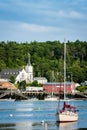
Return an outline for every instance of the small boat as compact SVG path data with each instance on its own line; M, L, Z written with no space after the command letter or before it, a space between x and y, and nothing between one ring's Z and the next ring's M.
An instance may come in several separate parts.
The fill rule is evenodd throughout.
M59 110L60 104L59 102L57 113L56 112L57 122L63 123L61 122L76 122L78 119L78 113L76 109L76 107L69 105L66 101L66 43L64 43L64 101L62 110Z
M58 98L55 96L50 95L48 96L43 100L48 101L58 101Z

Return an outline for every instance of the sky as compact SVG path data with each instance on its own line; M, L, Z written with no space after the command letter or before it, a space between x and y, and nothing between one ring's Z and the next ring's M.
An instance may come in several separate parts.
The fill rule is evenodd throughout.
M56 41L56 40L61 42L65 39L70 41L74 41L78 40L83 41L87 41L87 0L0 0L0 41L8 41L25 42L29 42L36 41L40 42L51 41Z

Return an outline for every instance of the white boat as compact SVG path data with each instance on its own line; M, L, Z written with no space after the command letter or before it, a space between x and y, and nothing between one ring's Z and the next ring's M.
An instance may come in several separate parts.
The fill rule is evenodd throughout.
M43 100L48 101L58 101L58 98L55 96L50 95L48 96Z
M78 120L78 113L76 109L76 107L69 105L66 103L66 94L65 96L66 90L66 41L64 44L64 102L62 110L59 110L59 107L56 114L57 120L57 122L61 122L59 123L66 122L74 122Z
M60 109L60 111L56 113L57 119L57 121L61 123L68 122L74 122L78 120L78 113L75 107L70 105L66 104L66 102L64 102L64 106L63 107L61 111Z

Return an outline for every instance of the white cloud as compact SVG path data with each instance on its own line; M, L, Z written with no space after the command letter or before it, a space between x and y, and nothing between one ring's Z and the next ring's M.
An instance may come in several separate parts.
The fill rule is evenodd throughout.
M76 11L71 10L73 11L68 11L64 10L66 11L62 10L57 10L59 11L44 11L43 14L45 14L45 15L58 18L58 17L63 18L67 18L80 19L84 17L84 15ZM42 13L42 12L41 11L41 13Z
M76 11L71 11L69 14L70 17L73 18L83 18L84 16L80 13Z
M72 25L68 27L68 26L59 28L61 27L47 26L43 26L35 24L31 24L22 22L12 21L0 21L0 41L4 41L11 40L19 42L34 41L34 40L41 41L45 41L50 40L48 41L58 40L63 41L65 37L68 40L73 40L71 41L79 39L80 40L86 40L87 28L85 25L79 26L80 25L76 26L76 25L74 26Z
M44 26L35 24L21 23L20 23L19 27L24 30L28 31L37 32L44 32L57 31L61 29L59 28L48 26Z
M5 40L5 39L9 40L11 39L24 41L29 40L49 40L47 39L52 40L59 40L65 37L65 38L68 37L68 39L71 39L79 37L79 38L84 37L82 38L86 39L87 30L86 25L87 22L86 5L84 7L84 2L79 3L80 0L75 1L73 0L60 1L54 0L37 0L37 3L36 0L16 0L18 1L12 0L8 0L5 2L2 1L4 0L0 0L0 11L2 12L0 15L0 24L0 40ZM82 5L82 6L80 5L81 3ZM85 1L87 0L83 0Z
M29 32L27 31L34 32L46 32L55 31L59 31L60 29L60 28L49 26L47 26L35 24L28 23L15 21L0 21L0 27L2 31L8 30L8 32L14 30L19 30ZM4 29L6 30L3 30Z
M35 24L23 23L24 22L10 21L0 21L0 28L2 31L0 32L1 36L0 35L0 40L6 40L4 41L8 40L23 41L27 41L27 40L31 41L36 40L42 41L43 40L44 42L44 39L48 39L51 40L51 38L55 39L54 34L61 31L61 28L59 28L48 26L43 26Z

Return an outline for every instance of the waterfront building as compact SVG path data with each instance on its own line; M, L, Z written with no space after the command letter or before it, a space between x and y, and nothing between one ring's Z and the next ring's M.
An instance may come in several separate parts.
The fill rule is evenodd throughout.
M43 84L43 90L48 93L57 93L62 92L63 94L64 88L64 83L54 82L50 82ZM75 83L73 82L66 82L66 93L71 94L71 93L75 93Z

